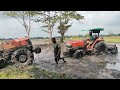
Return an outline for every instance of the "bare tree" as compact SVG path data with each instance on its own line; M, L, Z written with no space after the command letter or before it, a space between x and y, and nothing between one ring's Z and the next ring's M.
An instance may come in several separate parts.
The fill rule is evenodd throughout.
M36 14L36 11L4 11L3 13L4 15L12 17L18 20L25 29L28 37L30 37L31 26L32 16L33 18Z

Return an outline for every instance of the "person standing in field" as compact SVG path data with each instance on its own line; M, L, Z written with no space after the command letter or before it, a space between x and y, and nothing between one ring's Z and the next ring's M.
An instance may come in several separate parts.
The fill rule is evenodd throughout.
M67 61L63 60L65 59L60 57L61 52L61 48L59 44L60 43L57 43L55 38L52 38L53 45L54 51L54 58L57 65L60 59L61 59L65 62Z

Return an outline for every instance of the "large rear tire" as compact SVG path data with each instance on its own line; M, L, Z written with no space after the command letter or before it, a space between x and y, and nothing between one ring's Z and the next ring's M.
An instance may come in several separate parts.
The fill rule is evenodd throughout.
M84 55L84 51L82 50L77 50L76 52L75 50L74 57L75 59L80 58L82 58Z
M26 66L32 64L34 59L34 55L33 52L30 51L26 49L21 50L23 49L16 51L15 51L12 57L13 62L18 66Z
M94 52L98 55L99 55L106 52L107 45L103 42L105 41L99 41L101 42L97 42L94 47Z

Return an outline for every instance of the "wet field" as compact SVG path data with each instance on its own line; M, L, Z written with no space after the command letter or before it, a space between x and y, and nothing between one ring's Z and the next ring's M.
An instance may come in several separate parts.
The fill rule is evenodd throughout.
M66 58L64 59L68 62L66 63L65 63L61 60L57 66L54 60L53 52L52 47L51 45L45 45L41 46L42 51L40 51L42 52L38 55L35 54L35 59L34 64L36 64L38 68L44 69L56 72L65 73L73 75L75 78L80 79L118 79L120 78L120 43L116 43L116 44L118 47L118 49L119 53L116 55L101 55L95 56L97 55L86 56L82 58L78 59L70 58ZM62 52L65 51L65 46L64 44L60 46L62 47Z

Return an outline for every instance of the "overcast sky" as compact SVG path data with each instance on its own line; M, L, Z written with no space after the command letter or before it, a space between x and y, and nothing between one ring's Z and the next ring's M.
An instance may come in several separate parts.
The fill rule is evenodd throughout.
M85 30L93 28L102 28L106 29L100 34L107 34L111 32L116 33L120 33L120 11L80 11L78 12L86 18L80 22L83 22L81 23L77 21L74 21L72 27L67 31L66 35L75 35L82 34L84 35L88 33L89 32L82 31L80 30ZM0 38L12 38L23 37L27 35L24 29L24 28L16 19L5 16L4 17L1 13L0 16ZM30 35L32 37L46 37L48 34L40 30L42 29L40 28L42 24L40 23L33 23L32 25L32 29ZM57 29L56 27L58 26L55 26L53 36L58 36L61 34L57 33Z

